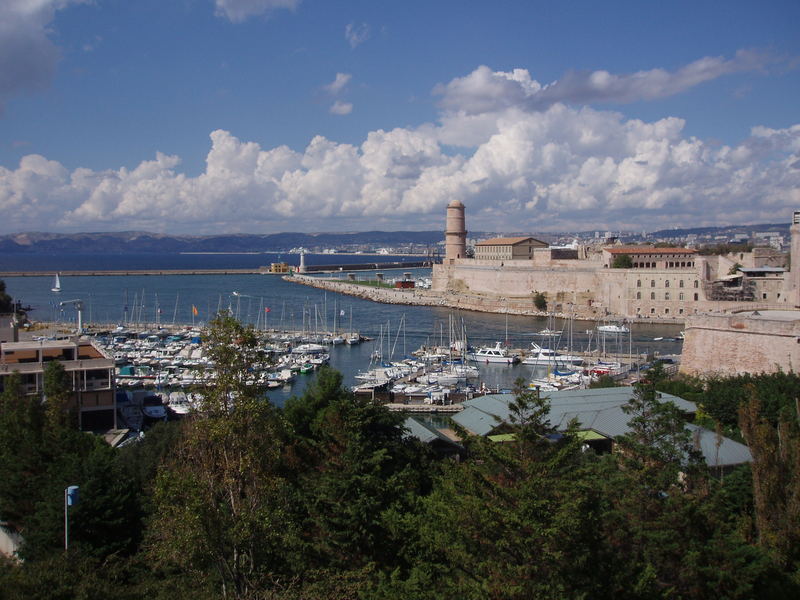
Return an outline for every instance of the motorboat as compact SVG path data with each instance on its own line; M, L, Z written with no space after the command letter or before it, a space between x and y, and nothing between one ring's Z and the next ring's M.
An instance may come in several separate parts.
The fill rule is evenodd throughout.
M597 326L598 333L606 335L611 334L626 334L630 332L630 329L626 325L622 324L605 324Z
M583 364L583 358L579 356L567 355L561 354L554 350L540 346L532 341L532 353L522 360L522 364L531 365L556 366L577 365Z
M510 354L506 348L502 347L501 342L498 341L494 347L485 346L467 354L467 359L475 362L513 364L519 361L519 357L514 354Z

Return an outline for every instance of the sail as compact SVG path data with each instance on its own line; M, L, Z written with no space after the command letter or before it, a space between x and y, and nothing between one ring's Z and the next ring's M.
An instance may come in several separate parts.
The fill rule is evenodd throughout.
M61 286L59 274L56 274L55 277L53 286L50 291L56 292L60 292L61 290Z

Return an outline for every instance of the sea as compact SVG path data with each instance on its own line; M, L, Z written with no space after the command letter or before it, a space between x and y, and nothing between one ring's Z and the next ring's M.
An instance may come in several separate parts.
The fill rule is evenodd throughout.
M260 329L325 330L356 331L372 340L355 346L342 345L331 348L331 366L343 374L345 385L354 385L356 373L368 369L371 353L380 346L384 354L400 360L422 346L447 344L454 330L457 336L464 332L471 346L493 345L498 341L513 348L529 348L532 341L562 349L587 350L597 347L596 323L588 321L569 322L553 318L494 314L437 307L382 304L286 281L281 276L268 274L192 275L60 276L62 292L51 292L55 274L62 271L165 269L231 269L256 268L276 261L299 265L299 254L251 254L0 254L0 272L17 271L42 275L4 278L7 293L32 309L28 316L32 321L76 323L74 304L59 305L64 301L80 299L84 305L84 323L125 324L180 324L204 326L218 310L230 310L237 318ZM607 352L680 354L681 343L675 340L682 326L673 324L647 323L631 325L631 335L605 339ZM529 379L542 373L542 366L481 364L481 381L491 388L509 389L517 378ZM412 256L305 254L305 265L327 265L415 260ZM281 406L290 395L301 394L314 376L300 376L292 388L269 391L270 399ZM414 278L431 277L430 269L381 270L387 280L410 271ZM544 329L563 331L556 339L538 335ZM359 279L375 279L377 270L356 272ZM320 273L319 277L341 276Z

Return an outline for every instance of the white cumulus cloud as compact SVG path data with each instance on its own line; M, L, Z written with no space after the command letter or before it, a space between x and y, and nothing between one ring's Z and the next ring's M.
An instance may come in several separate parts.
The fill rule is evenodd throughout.
M685 135L683 119L668 117L652 121L627 118L617 112L558 102L531 111L529 100L543 89L524 69L500 74L481 68L444 86L445 93L464 101L445 109L438 123L370 132L360 144L344 144L316 135L301 152L282 146L267 149L222 130L211 132L205 170L195 177L182 173L179 157L160 154L132 169L98 171L82 168L70 171L58 162L39 155L26 155L15 168L0 167L0 211L3 231L48 230L59 231L133 229L180 232L401 229L440 229L445 205L455 198L465 202L470 230L527 231L598 229L656 229L669 226L788 220L800 202L800 124L783 128L756 126L737 144L721 145ZM350 79L337 76L334 87L341 91ZM340 115L353 108L341 102Z
M269 13L278 9L288 9L293 10L300 4L301 0L215 0L216 12L217 16L222 16L234 23L239 23L244 21L251 17Z
M345 38L348 42L351 48L355 48L369 39L371 34L371 29L369 25L365 23L358 24L356 23L349 23L345 29Z
M503 110L512 106L525 110L543 110L559 102L574 104L613 103L627 103L666 97L680 93L700 84L732 73L762 69L779 60L766 53L749 50L739 50L731 60L720 57L704 57L672 72L659 68L627 74L614 74L604 70L590 71L571 71L558 80L545 85L533 79L526 69L516 69L512 72L492 71L489 67L481 66L468 75L435 88L434 93L442 96L441 105L446 110L472 115Z
M323 85L323 89L332 95L337 95L342 92L351 79L353 75L346 73L337 73L335 77L334 81L324 86Z
M337 100L330 108L329 111L331 114L340 115L347 115L351 113L353 109L353 103L345 102Z

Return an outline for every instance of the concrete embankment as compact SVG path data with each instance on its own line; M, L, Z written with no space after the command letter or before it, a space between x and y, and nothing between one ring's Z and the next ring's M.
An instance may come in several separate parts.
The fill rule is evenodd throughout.
M356 282L295 274L283 278L287 281L358 297L380 303L429 306L438 306L491 313L546 317L552 314L547 311L540 311L535 308L532 297L508 297L504 296L451 291L441 292L425 289L401 289L371 286ZM559 318L573 318L577 320L596 321L603 319L614 319L615 315L606 315L601 309L574 306L572 315L558 311L553 315ZM670 324L683 324L683 319L645 318L628 318L627 322Z

